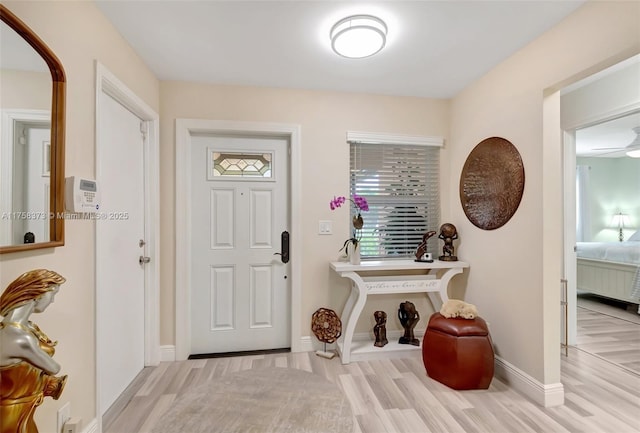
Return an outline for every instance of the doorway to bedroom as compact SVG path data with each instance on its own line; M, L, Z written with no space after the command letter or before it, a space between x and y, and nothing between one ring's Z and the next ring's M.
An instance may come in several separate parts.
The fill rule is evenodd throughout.
M640 226L640 158L632 158L633 150L640 149L640 86L636 80L640 70L640 56L636 56L571 86L563 90L561 98L563 127L565 135L565 276L567 285L566 339L569 345L617 364L640 374L640 317L638 307L640 300L640 234L636 234Z
M575 346L579 349L610 361L640 374L640 319L638 301L640 294L640 276L637 268L640 263L640 234L636 234L640 221L640 159L627 156L629 145L640 141L636 132L640 133L640 111L635 111L576 131L576 247L577 251L576 336Z

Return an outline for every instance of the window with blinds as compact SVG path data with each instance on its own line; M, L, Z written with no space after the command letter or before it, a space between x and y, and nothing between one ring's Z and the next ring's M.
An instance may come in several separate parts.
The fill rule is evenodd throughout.
M359 142L350 142L350 193L366 197L370 211L362 213L364 224L362 232L360 253L363 258L395 258L412 257L425 232L431 230L438 231L440 222L439 161L440 146L383 143L378 145ZM433 237L428 244L428 251L437 256L438 241Z

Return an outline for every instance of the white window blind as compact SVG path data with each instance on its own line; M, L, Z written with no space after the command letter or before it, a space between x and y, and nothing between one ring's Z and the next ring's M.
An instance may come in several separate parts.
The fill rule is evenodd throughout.
M425 232L429 230L439 231L440 220L439 159L440 148L432 145L394 144L365 144L361 142L350 142L350 192L365 197L368 202L370 211L362 213L364 221L361 242L361 257L366 258L397 258L413 256ZM428 243L428 251L437 256L438 240L434 237Z

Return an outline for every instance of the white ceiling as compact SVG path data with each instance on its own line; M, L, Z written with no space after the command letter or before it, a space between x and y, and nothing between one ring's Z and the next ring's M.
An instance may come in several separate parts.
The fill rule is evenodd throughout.
M556 24L586 1L540 1L508 0L498 1L267 1L112 1L95 1L101 10L160 79L245 85L342 91L439 98L450 98L502 61ZM387 46L378 55L364 59L345 59L334 54L330 47L329 32L332 25L345 16L364 13L376 15L388 24Z

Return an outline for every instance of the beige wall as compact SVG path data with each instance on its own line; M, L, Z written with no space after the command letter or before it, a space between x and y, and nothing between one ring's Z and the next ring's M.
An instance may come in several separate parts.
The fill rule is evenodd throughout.
M51 101L52 81L50 73L10 70L5 69L0 71L0 100L2 109L26 109L51 110Z
M463 257L472 264L465 295L468 300L478 305L479 311L489 321L498 355L541 382L547 384L560 382L560 284L562 260L562 183L561 168L560 99L557 93L544 99L546 89L571 82L637 53L640 47L640 2L590 2L538 39L524 48L463 91L452 101L450 194L452 198L451 219L459 228ZM505 226L493 231L482 231L467 221L458 200L454 200L459 176L466 157L473 147L488 136L501 136L511 141L519 150L524 162L526 181L523 200L516 214Z
M349 147L345 140L347 130L396 133L448 137L448 102L443 100L268 88L223 86L178 82L161 82L161 174L161 246L175 245L175 118L185 118L288 123L301 125L302 216L302 254L292 260L302 260L302 284L301 327L303 336L310 335L311 314L319 307L334 308L340 313L348 294L349 284L330 271L328 263L338 257L338 251L349 234L348 212L331 211L328 204L334 195L349 195ZM162 252L161 265L161 345L174 344L174 305L175 257L173 249L164 247ZM389 314L388 329L402 329L396 318L398 305L405 298L381 297L378 302L370 302L365 308L357 332L370 332L374 324L372 313L377 309L383 309ZM423 297L406 297L414 301L423 318L423 325L433 309ZM333 235L318 235L318 220L333 220ZM448 150L443 150L443 165L446 171Z
M56 1L34 2L6 2L2 2L36 32L58 56L64 66L67 78L66 174L92 178L95 174L95 141L94 134L95 112L95 59L99 60L154 109L159 110L159 82L91 2L64 2ZM31 316L51 338L59 341L55 357L62 366L61 374L69 374L69 379L64 392L58 401L47 398L35 415L41 433L55 432L57 409L67 402L71 402L72 416L81 417L85 423L95 419L95 327L94 312L95 306L94 223L89 221L66 221L66 243L64 247L0 256L0 284L2 288L23 272L37 268L47 268L57 271L67 278L54 303L42 314Z

